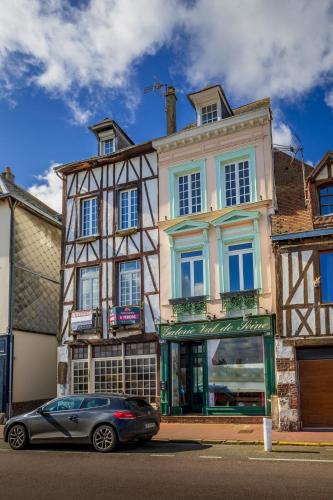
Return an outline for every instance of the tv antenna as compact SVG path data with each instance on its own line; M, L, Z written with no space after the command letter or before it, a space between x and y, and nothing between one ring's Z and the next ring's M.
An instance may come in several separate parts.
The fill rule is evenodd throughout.
M307 205L308 201L306 185L306 177L304 159L304 149L301 140L294 130L291 127L291 141L289 145L285 145L273 144L273 147L278 150L291 154L292 159L290 164L292 165L297 157L297 155L300 155L300 160L302 165L303 185L304 189L305 205Z
M161 83L157 78L153 85L145 87L144 90L144 94L146 94L152 92L157 92L165 96L167 91L168 85L164 83Z

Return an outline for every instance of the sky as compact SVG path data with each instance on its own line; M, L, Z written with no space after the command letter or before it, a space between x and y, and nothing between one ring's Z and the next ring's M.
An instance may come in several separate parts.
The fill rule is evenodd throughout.
M186 97L188 93L210 84L221 83L232 107L270 96L273 113L273 137L276 144L289 145L301 141L305 160L315 165L328 149L333 149L333 0L171 0L0 0L0 172L8 165L16 175L16 182L60 211L60 182L53 172L53 166L96 155L96 140L87 127L106 117L114 118L137 144L165 134L164 99L158 92L144 94L144 88L157 81L175 86L177 94L177 129L194 121L194 112Z

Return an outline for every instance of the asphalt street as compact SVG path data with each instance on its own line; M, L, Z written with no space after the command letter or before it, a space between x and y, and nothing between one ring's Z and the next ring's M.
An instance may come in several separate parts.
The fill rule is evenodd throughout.
M203 445L193 443L179 444L153 442L140 447L136 444L123 446L114 453L106 455L99 454L88 447L68 447L42 446L19 452L12 451L1 440L0 445L0 499L81 499L155 499L222 499L262 498L277 499L333 499L333 448L318 448L280 447L271 453L265 453L261 446Z

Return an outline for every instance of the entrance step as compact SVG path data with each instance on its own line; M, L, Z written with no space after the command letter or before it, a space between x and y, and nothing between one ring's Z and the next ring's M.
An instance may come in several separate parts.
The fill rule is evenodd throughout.
M181 416L161 416L161 423L176 423L193 424L197 423L226 424L230 423L233 424L262 424L263 420L263 416L217 416L189 415L185 415Z

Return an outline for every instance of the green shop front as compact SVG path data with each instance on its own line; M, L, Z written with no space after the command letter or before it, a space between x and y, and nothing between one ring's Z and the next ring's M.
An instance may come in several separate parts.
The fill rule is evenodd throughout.
M271 415L270 397L274 390L274 321L272 316L265 315L241 319L226 319L185 323L163 324L159 325L159 333L161 352L161 364L160 403L162 415L183 415L193 413L205 415Z

